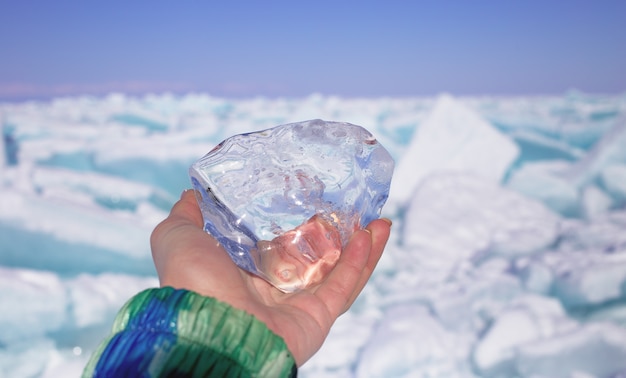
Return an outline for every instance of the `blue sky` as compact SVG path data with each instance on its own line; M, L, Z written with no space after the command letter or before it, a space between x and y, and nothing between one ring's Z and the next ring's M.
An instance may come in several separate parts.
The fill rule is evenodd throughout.
M7 100L81 94L104 94L115 90L135 94L151 92L204 92L224 97L269 96L304 96L314 93L345 96L423 96L447 92L457 95L488 95L561 94L571 89L594 93L626 93L626 1L549 1L310 1L117 1L0 1L0 99Z

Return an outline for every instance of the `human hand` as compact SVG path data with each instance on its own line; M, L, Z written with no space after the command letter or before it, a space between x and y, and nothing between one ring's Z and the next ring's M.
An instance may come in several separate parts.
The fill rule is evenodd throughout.
M194 291L202 295L213 297L254 315L275 333L284 339L298 366L307 361L321 346L335 320L351 306L367 282L380 258L389 236L391 222L384 219L372 221L365 230L356 231L342 252L337 264L325 279L317 285L294 293L283 293L261 278L246 272L235 265L227 253L216 240L203 230L203 219L192 190L187 190L173 207L169 216L154 229L151 238L152 253L161 285Z

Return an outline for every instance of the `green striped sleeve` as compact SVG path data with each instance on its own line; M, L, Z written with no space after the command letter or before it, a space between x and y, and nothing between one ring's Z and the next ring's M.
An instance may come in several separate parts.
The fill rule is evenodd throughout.
M193 292L166 287L159 289L149 289L136 295L120 310L114 323L112 335L105 339L92 356L85 369L83 377L127 376L140 377L187 376L204 377L294 377L297 372L295 361L281 338L268 329L266 325L250 314L210 297L205 297Z

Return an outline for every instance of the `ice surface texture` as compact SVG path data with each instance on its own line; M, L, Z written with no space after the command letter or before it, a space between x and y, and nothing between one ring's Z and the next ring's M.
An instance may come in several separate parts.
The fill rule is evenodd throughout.
M392 188L408 195L388 198L382 213L395 223L384 255L358 301L336 321L321 350L297 372L304 378L419 376L442 377L617 377L626 370L626 157L625 125L626 95L590 96L573 93L561 96L455 98L355 99L316 95L300 98L229 100L202 94L135 97L118 95L0 104L0 127L16 144L5 143L5 165L0 168L0 377L79 377L95 346L107 336L119 307L135 293L158 284L147 242L154 227L165 218L182 190L189 185L187 170L190 164L227 136L278 125L277 119L305 119L302 114L317 114L324 119L349 119L368 128L396 160ZM462 133L472 131L468 110L520 146L519 155L504 172L501 168L504 144L494 138L491 145L475 149L474 134L456 149L445 147ZM440 149L462 156L466 166L444 164ZM415 154L414 148L429 148L421 140L437 141L441 149L430 148L431 154ZM479 151L494 154L489 166L475 160ZM588 196L587 191L601 191L613 201L608 210L601 196ZM412 176L426 165L429 174L418 181Z
M227 139L191 166L190 175L204 219L204 229L221 243L239 267L262 277L283 291L291 292L320 281L336 262L342 249L353 232L378 218L388 195L395 162L387 151L365 128L348 123L311 120L283 125L257 132L237 135Z

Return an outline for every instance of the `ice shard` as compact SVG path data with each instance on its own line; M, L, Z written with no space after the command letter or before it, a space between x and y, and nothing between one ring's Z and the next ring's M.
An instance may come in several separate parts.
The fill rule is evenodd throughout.
M380 216L383 205L387 199L394 167L394 162L387 150L363 127L348 123L312 120L278 126L266 130L233 136L225 140L190 167L190 176L204 220L204 229L219 241L239 267L263 278L284 292L292 292L320 282L334 266L352 233Z

